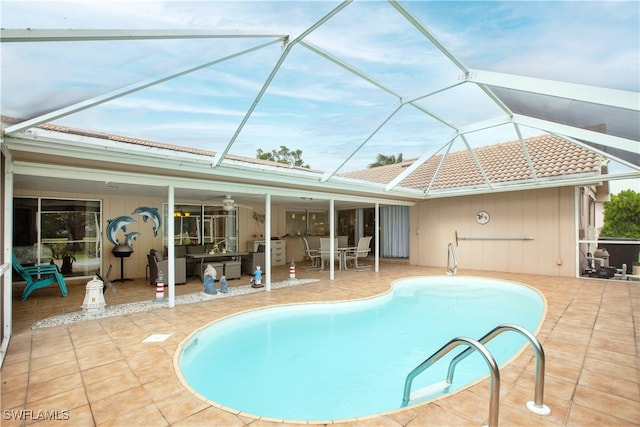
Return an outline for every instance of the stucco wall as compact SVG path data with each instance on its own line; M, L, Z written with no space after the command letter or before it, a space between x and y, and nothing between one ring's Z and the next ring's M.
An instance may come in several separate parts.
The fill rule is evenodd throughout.
M448 243L455 243L455 231L461 237L481 237L487 240L459 240L456 250L460 270L470 269L567 276L575 276L575 257L574 188L566 187L522 192L511 192L430 200L416 204L411 213L411 264L446 268ZM490 213L490 222L481 226L475 219L477 213L484 210ZM496 237L526 237L533 240L490 240Z
M454 242L456 230L460 237L490 237L527 236L534 240L524 241L459 240L456 250L461 271L465 269L516 272L574 277L575 271L574 188L560 188L521 192L516 192L438 199L418 203L411 211L411 264L446 268L448 243ZM106 238L107 220L122 215L130 215L139 206L157 207L161 213L163 200L147 197L104 196L89 194L37 192L24 193L17 191L16 196L89 199L97 199L103 201L103 273L112 264L111 278L118 278L120 274L120 260L111 254L112 245ZM127 229L142 233L134 243L134 253L125 260L125 277L145 277L146 255L151 248L163 248L161 233L153 237L152 226L136 216L137 221ZM239 249L245 250L247 241L251 240L254 234L264 233L264 224L257 223L253 218L253 210L240 207L238 220L239 236ZM286 206L273 206L271 214L272 236L282 236L286 231ZM303 254L301 239L292 237L287 240L287 259L302 260ZM479 226L474 217L481 210L489 211L491 218L488 224ZM255 211L263 214L265 206L256 206ZM199 201L177 200L176 203L199 203Z
M111 279L120 278L120 259L115 257L111 252L113 245L107 238L106 233L108 220L123 215L133 217L137 221L127 226L127 232L139 232L140 234L133 243L134 252L124 262L124 277L129 278L145 277L145 273L147 262L146 256L152 248L163 249L162 229L154 236L152 223L144 222L140 216L132 215L133 211L139 207L150 207L157 208L161 216L164 199L140 196L131 197L59 192L28 192L16 191L14 196L58 198L102 200L102 223L103 255L102 270L105 275L111 263L112 267ZM239 247L242 251L246 250L246 242L252 239L253 234L264 234L264 225L253 220L253 210L246 208L240 208L238 213ZM284 211L277 207L272 207L272 234L276 236L284 234L284 218ZM199 204L201 201L176 200L176 203L193 204ZM254 210L264 213L264 206L256 206ZM118 238L123 239L123 233L119 231Z

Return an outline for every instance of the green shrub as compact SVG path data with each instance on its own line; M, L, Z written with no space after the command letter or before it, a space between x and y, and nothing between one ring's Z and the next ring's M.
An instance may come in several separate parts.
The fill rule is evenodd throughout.
M611 201L604 204L604 224L600 231L600 237L635 238L640 239L640 194L632 190L624 190L617 194L611 196Z

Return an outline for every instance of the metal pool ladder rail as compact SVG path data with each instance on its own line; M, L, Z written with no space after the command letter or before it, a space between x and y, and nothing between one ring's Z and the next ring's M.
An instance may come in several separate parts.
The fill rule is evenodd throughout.
M411 399L411 385L414 378L461 343L468 343L467 348L452 359L450 363L445 383L447 388L452 384L456 365L475 350L480 352L489 366L491 372L490 395L489 426L498 426L500 379L499 370L493 356L484 345L492 339L503 332L509 331L518 332L528 339L536 354L535 391L534 401L530 401L525 404L529 410L539 415L550 415L551 409L543 403L544 388L545 356L543 348L536 337L524 328L513 324L500 324L477 341L466 337L459 337L452 340L411 371L406 378L405 383L402 407L406 407ZM418 395L419 391L413 394Z
M458 267L458 263L457 258L453 244L454 243L449 243L448 245L447 264L447 274L452 275L458 274L457 273ZM450 265L453 260L453 266Z
M459 345L467 343L468 347L465 351L473 348L477 350L481 353L488 365L491 373L490 392L490 401L489 420L488 424L490 427L497 426L498 421L500 383L500 377L497 363L492 355L483 344L473 339L466 337L459 337L451 340L409 373L405 381L402 407L406 407L411 399L411 387L413 379ZM447 378L448 385L452 385L451 384Z

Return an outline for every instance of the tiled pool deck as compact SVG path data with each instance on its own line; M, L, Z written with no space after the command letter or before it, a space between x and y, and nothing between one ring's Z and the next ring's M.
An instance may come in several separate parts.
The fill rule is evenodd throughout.
M282 426L281 420L261 419L220 409L194 395L182 385L174 370L173 361L178 344L193 331L219 318L242 311L271 305L362 298L387 291L393 280L406 277L443 274L445 270L381 262L380 272L336 272L334 281L328 281L329 273L298 268L296 277L320 281L290 287L179 305L173 309L163 308L48 328L30 329L35 322L48 317L80 310L84 297L84 282L69 282L69 296L61 299L56 288L37 290L25 303L19 300L21 289L14 290L14 333L1 372L2 425L107 426ZM548 417L535 415L526 409L525 402L533 399L535 363L533 351L529 348L501 371L499 424L505 426L640 426L640 282L589 280L460 270L459 275L482 276L516 281L537 288L545 295L548 305L547 315L538 336L546 353L545 402L553 411ZM487 380L443 399L386 414L339 422L340 426L446 426L487 424L489 404L489 384ZM118 293L106 292L107 305L153 300L156 290L141 279L116 285ZM176 295L198 292L203 288L199 281L176 287ZM142 341L153 333L171 333L167 341L147 343ZM288 268L280 268L273 271L274 282L288 279ZM231 286L246 285L249 277L229 282ZM52 416L57 415L58 420L42 420Z

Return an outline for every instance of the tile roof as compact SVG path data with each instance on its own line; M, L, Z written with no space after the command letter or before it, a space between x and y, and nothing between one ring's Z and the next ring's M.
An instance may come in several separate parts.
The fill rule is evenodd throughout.
M93 131L68 127L50 123L45 123L37 126L39 128L51 131L112 141L147 147L167 150L192 154L214 158L217 152L212 151L152 141L148 140ZM242 162L286 169L295 169L307 172L322 173L322 171L266 160L231 154L227 154L224 159ZM7 116L0 116L0 118L3 124L15 124L20 122L21 120Z
M543 135L525 139L524 143L536 174L539 180L583 174L600 174L604 160L602 156L553 135ZM442 154L433 156L399 184L404 187L425 190L431 185L431 189L436 190L477 187L486 185L485 180L468 150L448 153L444 162L432 185L431 183L442 158ZM475 156L492 184L531 180L533 176L519 141L512 141L473 149ZM342 174L341 176L385 184L390 182L417 159L411 159L400 163Z
M529 138L523 140L537 176L540 180L584 174L599 175L604 164L604 158L598 154L555 136L548 134ZM432 190L472 188L486 185L485 180L468 150L448 153L444 162L433 183L431 183L441 161L442 154L435 155L401 182L400 186L424 191L431 185ZM522 182L533 178L519 141L512 141L473 149L474 154L492 184ZM91 137L131 144L205 156L214 157L216 152L155 142L141 139L78 129L47 123L37 127L58 132ZM417 159L409 159L400 163L339 174L340 176L382 184L388 184ZM322 171L294 166L250 157L227 154L226 159L242 162L289 169L295 169L318 173ZM6 116L1 116L3 123L14 123L20 121Z

